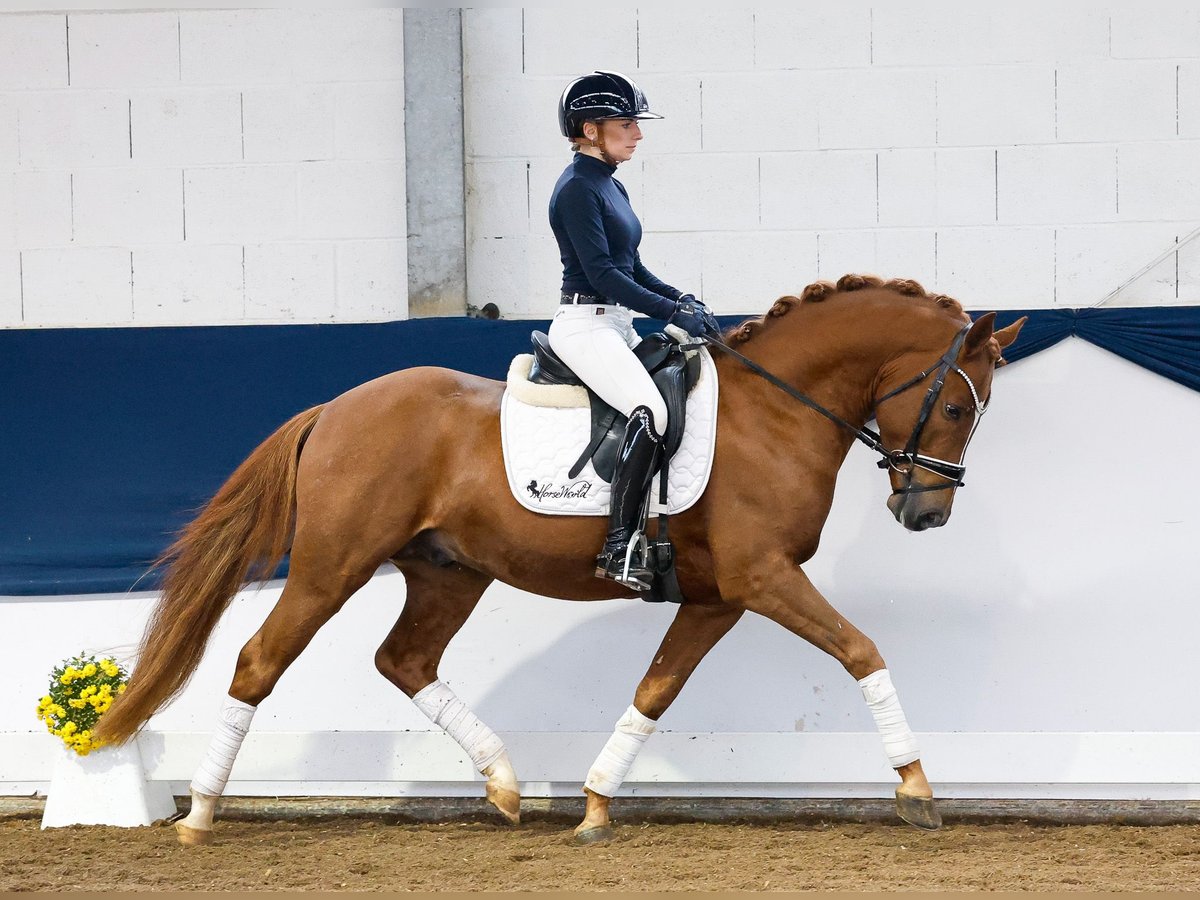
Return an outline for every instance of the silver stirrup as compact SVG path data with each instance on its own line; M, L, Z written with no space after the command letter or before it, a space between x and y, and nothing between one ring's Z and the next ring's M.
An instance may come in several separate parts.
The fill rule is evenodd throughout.
M651 589L651 585L630 577L630 571L634 557L635 551L640 549L642 559L646 561L648 552L648 543L644 531L639 529L631 537L628 543L625 558L624 566L620 577L614 580L637 591L647 591Z

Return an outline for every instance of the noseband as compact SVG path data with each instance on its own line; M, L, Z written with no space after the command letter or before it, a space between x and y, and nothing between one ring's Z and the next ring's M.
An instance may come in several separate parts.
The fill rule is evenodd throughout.
M967 324L958 332L949 348L938 361L875 401L875 407L920 383L934 373L934 380L927 391L913 429L904 449L888 450L878 432L864 426L856 426L821 405L721 341L705 335L698 343L717 348L734 357L751 370L789 395L851 433L854 437L882 457L877 464L881 469L890 469L904 476L904 485L893 490L893 495L958 488L964 484L962 479L966 470L962 463L968 446L986 409L972 380L956 362L971 325ZM958 463L946 461L920 453L918 449L920 437L936 405L947 376L950 371L956 372L966 383L974 401L976 416ZM946 483L931 486L913 485L913 473L918 467L946 479Z

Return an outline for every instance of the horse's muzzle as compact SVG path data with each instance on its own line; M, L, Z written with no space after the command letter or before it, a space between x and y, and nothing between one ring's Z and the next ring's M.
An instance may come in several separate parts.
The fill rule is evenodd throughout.
M950 510L939 505L923 503L923 495L901 494L893 494L887 501L887 507L899 523L909 531L919 532L944 525L949 520Z

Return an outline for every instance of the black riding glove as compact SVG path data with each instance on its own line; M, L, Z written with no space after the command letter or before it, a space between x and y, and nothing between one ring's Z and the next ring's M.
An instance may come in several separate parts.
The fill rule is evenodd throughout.
M692 337L700 337L707 336L720 337L720 328L715 318L705 304L690 294L683 294L676 302L676 310L667 322L684 330Z

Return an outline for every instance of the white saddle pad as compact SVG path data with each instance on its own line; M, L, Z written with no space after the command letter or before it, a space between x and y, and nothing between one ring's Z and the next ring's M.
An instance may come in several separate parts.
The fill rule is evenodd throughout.
M611 487L598 477L590 459L575 479L567 475L590 441L591 420L587 391L581 386L537 385L527 381L534 357L527 353L513 359L501 408L503 454L511 490L520 504L535 512L558 515L608 515ZM688 399L685 426L680 447L669 464L667 510L672 514L688 509L701 497L710 476L715 443L718 384L716 369L707 349L700 349L701 373ZM657 499L658 481L656 477L654 491ZM655 502L652 512L662 508Z

